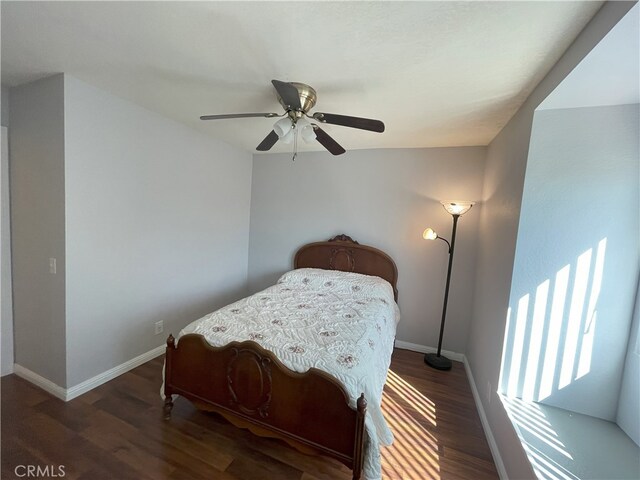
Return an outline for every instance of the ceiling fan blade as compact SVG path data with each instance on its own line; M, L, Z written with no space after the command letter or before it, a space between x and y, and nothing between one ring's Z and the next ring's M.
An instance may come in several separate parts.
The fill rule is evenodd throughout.
M270 150L273 146L277 142L279 138L275 131L272 130L263 140L256 148L256 150L261 151L266 151Z
M348 116L326 113L317 112L313 114L313 118L323 123L333 124L338 125L355 128L381 133L385 131L385 126L383 122L378 120Z
M272 80L272 84L280 96L284 104L288 106L291 110L300 110L302 109L299 96L298 91L296 87L289 83L276 80Z
M345 153L345 149L339 144L330 136L326 132L316 125L314 125L313 128L316 134L316 138L318 142L326 148L331 154L336 155L340 155Z
M245 118L258 117L271 118L281 116L276 113L239 113L237 114L231 114L209 115L205 115L200 117L201 120L217 120L222 119Z

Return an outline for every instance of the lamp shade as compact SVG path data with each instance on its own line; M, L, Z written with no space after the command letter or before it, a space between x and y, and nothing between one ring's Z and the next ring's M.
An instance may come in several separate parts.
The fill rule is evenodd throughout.
M431 228L428 228L424 230L423 235L422 235L425 240L434 240L438 238L438 236L436 232Z
M452 215L456 215L460 216L464 214L471 209L475 202L469 201L450 201L446 202L441 202L446 211Z

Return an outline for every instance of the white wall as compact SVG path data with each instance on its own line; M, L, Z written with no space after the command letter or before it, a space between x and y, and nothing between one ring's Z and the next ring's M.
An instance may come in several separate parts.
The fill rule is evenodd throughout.
M353 150L337 158L325 152L300 154L294 163L289 154L254 155L249 262L249 282L252 293L273 284L282 273L292 268L293 255L298 248L308 242L326 240L338 233L346 233L361 243L382 249L396 261L399 273L399 303L402 314L397 336L398 340L429 346L437 346L448 257L445 243L424 241L421 236L423 229L430 225L446 238L450 238L452 218L440 205L439 200L477 200L481 194L485 147L372 150ZM458 352L465 352L473 289L477 222L482 205L478 205L459 221L449 307L443 349Z
M1 87L0 108L0 125L7 127L9 126L9 88L4 86Z
M0 306L1 326L0 363L1 367L0 374L5 375L13 372L14 356L13 333L13 314L11 278L11 249L9 195L9 182L8 135L7 128L3 126L2 131L0 173L0 240L1 244L0 259Z
M169 332L176 334L187 323L246 294L252 156L82 82L65 75L65 173L67 277L66 300L67 322L67 385L72 386L164 343ZM153 324L164 320L165 333L155 336Z
M13 313L11 277L11 246L9 196L9 165L8 132L6 128L9 124L9 88L2 85L0 103L2 132L0 174L0 216L1 220L0 231L0 243L1 247L0 258L0 299L1 337L0 374L5 375L13 372L14 355L13 334Z
M626 359L624 367L622 384L620 392L616 422L636 444L640 445L640 401L640 283L639 281L636 296L632 328L629 337Z
M466 356L479 392L486 418L505 468L506 474L510 479L534 478L534 474L503 405L495 394L500 371L502 350L508 306L521 198L534 109L545 98L632 6L634 2L607 2L594 17L496 138L491 143L488 148L483 191L483 203L480 213L476 279L469 340Z
M10 102L11 127L9 131L10 155L11 209L15 356L16 363L61 386L66 384L65 351L65 311L64 300L65 290L64 147L64 82L62 74L11 89ZM49 258L57 258L58 269L55 275L49 274Z
M638 104L630 105L536 111L534 118L520 218L510 304L511 312L505 360L504 389L513 395L611 421L615 420L622 375L637 285L640 237L640 219L638 215L640 166L638 158Z
M640 7L637 3L589 53L585 59L579 63L561 83L539 106L536 110L633 104L640 103L640 87L638 83L640 67Z
M521 198L529 130L531 125L526 111L520 110L488 147L483 193L483 207L480 213L479 234L474 299L466 357L480 395L490 428L495 439L509 479L535 478L533 472L505 410L495 393L497 389L506 316L508 304L520 202Z
M11 242L9 200L9 135L6 128L9 124L9 88L3 86L0 102L2 133L2 161L0 165L0 200L2 225L0 225L0 243L2 250L0 254L1 273L0 286L0 312L2 328L1 332L2 342L0 346L1 351L0 368L0 375L6 375L13 372L13 304L11 296Z

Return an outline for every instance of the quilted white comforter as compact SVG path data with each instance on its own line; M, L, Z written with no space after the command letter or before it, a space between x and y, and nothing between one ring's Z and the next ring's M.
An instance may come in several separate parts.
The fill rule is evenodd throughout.
M381 278L353 273L315 269L297 269L284 274L276 285L205 316L184 328L178 338L188 333L202 334L212 346L220 347L234 341L252 340L273 353L291 370L304 372L313 367L323 370L339 380L349 394L351 406L356 409L356 399L364 392L368 404L365 426L368 436L363 474L366 480L381 479L380 445L390 445L394 439L381 411L382 392L390 362L399 314L391 285Z

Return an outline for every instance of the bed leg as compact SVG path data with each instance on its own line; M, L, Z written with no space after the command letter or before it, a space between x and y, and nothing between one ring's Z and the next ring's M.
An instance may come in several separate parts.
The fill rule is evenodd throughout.
M364 424L367 407L367 402L363 392L357 401L356 438L354 448L353 479L354 480L360 480L363 468L364 456L365 428Z
M167 345L165 357L164 376L164 393L165 397L163 411L164 419L169 420L171 416L171 412L173 407L173 398L170 385L171 383L171 370L173 353L176 348L175 339L171 333L167 339L166 343Z
M169 420L171 416L171 412L173 407L172 395L170 394L168 395L167 395L164 401L164 408L163 406L164 418L165 420Z

